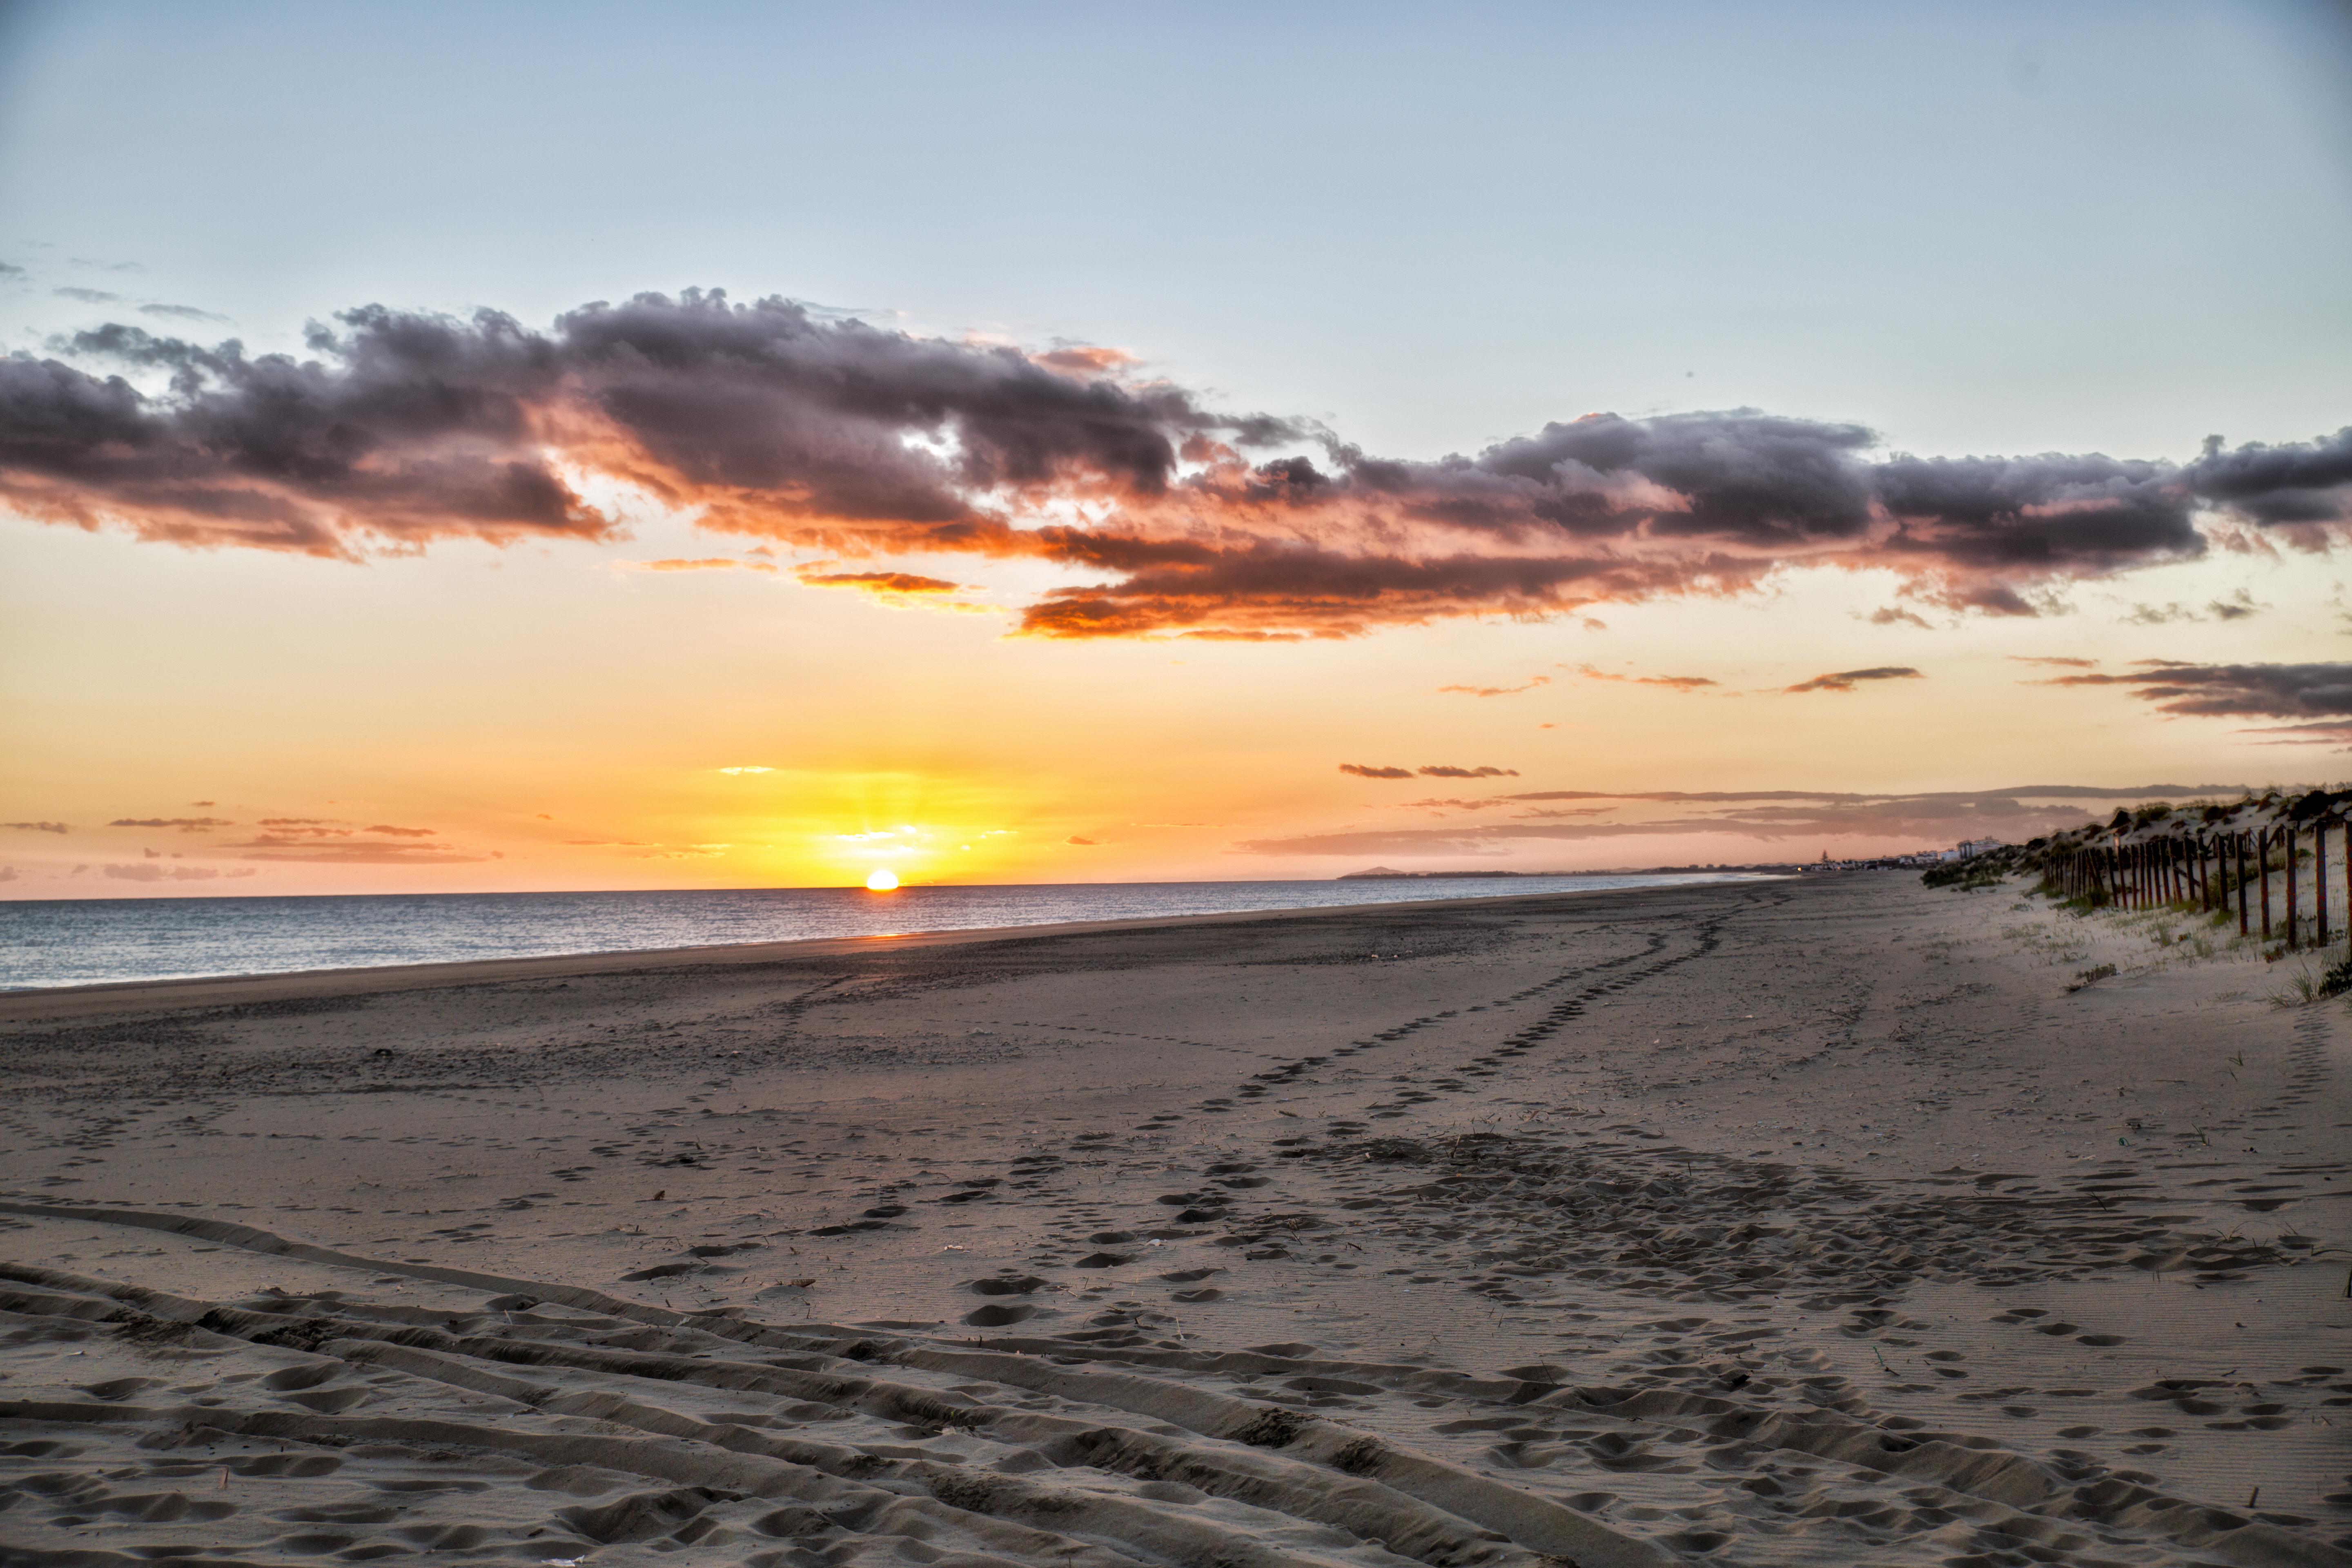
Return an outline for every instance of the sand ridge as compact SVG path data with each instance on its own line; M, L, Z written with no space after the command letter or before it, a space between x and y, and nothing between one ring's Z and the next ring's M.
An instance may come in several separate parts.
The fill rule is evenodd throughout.
M2337 1562L2352 1508L2344 1476L2343 1122L2336 1013L2273 1007L2259 960L2184 963L2141 929L1861 878L1083 933L663 974L643 971L64 1021L0 1036L10 1084L4 1417L30 1452L0 1473L47 1554L199 1541L272 1557L449 1551L494 1558L610 1562L688 1545L720 1560L1652 1562ZM341 1510L343 1544L310 1546L299 1512ZM2123 959L2116 978L2068 991L2085 956ZM236 1512L164 1519L163 1490Z

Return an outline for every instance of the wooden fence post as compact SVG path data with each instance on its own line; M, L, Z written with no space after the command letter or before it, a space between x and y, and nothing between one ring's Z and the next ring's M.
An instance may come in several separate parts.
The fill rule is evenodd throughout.
M2299 925L2299 909L2296 830L2291 824L2284 829L2285 850L2284 860L2286 918L2286 946L2291 951L2298 945Z
M2236 881L2236 899L2239 930L2242 938L2249 934L2249 907L2246 858L2246 834L2241 829L2231 836L2234 853Z
M2315 894L2315 923L2314 944L2324 949L2329 942L2326 861L2327 821L2323 817L2315 821L2314 826L2315 865L2314 876Z
M2261 908L2261 939L2266 942L2272 939L2272 927L2269 865L2270 830L2266 828L2257 831L2255 845Z

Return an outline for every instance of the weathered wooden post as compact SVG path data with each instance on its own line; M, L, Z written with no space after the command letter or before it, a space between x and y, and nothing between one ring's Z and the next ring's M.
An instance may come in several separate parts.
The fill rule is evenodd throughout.
M2314 945L2324 948L2329 942L2326 863L2327 819L2321 817L2314 822L2315 874L2315 921Z
M2249 934L2249 907L2246 858L2246 834L2240 830L2231 834L2231 839L2234 851L2238 922L2242 938Z
M2271 832L2267 827L2257 831L2255 844L2261 910L2261 937L2265 943L2272 939L2272 928L2269 866Z
M2284 853L2286 946L2291 951L2298 945L2299 912L2297 854L2297 832L2290 822L2284 829Z

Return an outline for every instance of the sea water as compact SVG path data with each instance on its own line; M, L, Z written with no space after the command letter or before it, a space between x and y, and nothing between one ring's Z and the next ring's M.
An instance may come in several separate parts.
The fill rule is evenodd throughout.
M28 900L0 902L0 989L551 955L570 955L1227 912L1387 903L1451 898L1587 891L1739 879L1738 872L1486 878L909 887L885 893L838 888L700 890Z

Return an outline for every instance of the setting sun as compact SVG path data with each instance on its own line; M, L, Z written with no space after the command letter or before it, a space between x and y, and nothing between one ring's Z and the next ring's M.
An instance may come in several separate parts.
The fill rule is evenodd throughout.
M898 878L892 870L887 868L874 869L866 879L865 886L868 890L884 891L896 889L899 885Z

